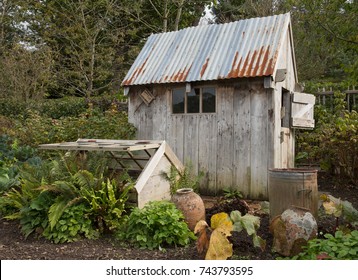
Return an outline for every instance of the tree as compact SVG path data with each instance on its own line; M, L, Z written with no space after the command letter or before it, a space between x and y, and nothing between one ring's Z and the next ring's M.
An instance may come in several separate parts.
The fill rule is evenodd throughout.
M240 0L222 0L213 6L213 11L216 17L216 23L222 23L240 20L249 18L258 17L263 17L273 15L280 12L280 7L283 1L277 0Z
M51 50L46 47L42 47L41 49L31 50L25 48L19 44L12 48L3 51L3 55L0 59L0 98L5 98L19 100L27 102L32 99L40 99L45 96L52 76L52 61Z
M300 79L305 80L320 80L325 79L336 80L340 80L344 79L349 80L352 85L356 84L358 79L358 62L357 58L358 46L357 28L358 24L358 5L357 0L345 1L347 0L274 0L270 1L258 0L221 0L214 6L213 10L216 22L221 23L248 18L268 16L281 13L291 12L292 18L293 38L294 38L297 67Z
M301 75L306 79L320 79L327 77L334 81L337 80L348 79L352 84L356 84L358 80L358 59L357 61L358 45L357 29L358 23L358 1L354 0L350 1L340 0L316 0L312 1L306 0L299 0L295 1L289 1L295 9L292 9L294 22L294 34L296 34L296 49L298 54L302 54L303 60L306 56L306 61L298 61L298 65L302 68Z
M65 94L83 96L89 99L94 96L110 90L114 79L113 68L116 59L115 54L116 47L123 39L127 22L122 20L123 11L121 1L115 0L47 0L43 1L32 1L27 5L29 29L34 36L31 41L49 46L54 54L56 78L56 85L52 90L52 95Z

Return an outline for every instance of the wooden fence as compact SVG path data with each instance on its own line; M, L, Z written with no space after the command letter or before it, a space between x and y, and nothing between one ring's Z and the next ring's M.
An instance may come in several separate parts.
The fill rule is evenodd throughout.
M317 92L316 96L317 98L316 104L320 104L329 108L333 108L334 100L334 92L331 87L328 91L324 88L322 88L321 91ZM347 109L350 111L354 110L358 112L358 90L355 89L354 85L351 90L349 87L348 89L342 92L346 94Z

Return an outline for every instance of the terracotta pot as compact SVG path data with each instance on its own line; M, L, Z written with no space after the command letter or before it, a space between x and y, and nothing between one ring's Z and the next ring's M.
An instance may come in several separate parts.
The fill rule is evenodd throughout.
M205 208L204 203L201 197L197 194L190 188L177 189L176 193L172 197L172 201L176 206L183 214L188 225L189 229L193 231L197 222L201 220L205 220Z

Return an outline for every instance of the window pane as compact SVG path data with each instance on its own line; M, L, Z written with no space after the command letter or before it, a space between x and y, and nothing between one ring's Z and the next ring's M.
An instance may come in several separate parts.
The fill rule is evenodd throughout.
M187 94L187 113L199 113L200 107L200 89L198 88L193 88L190 93Z
M185 93L185 89L183 88L179 88L181 89L173 89L172 96L172 110L174 114L177 113L184 113L184 109Z
M202 107L203 113L210 113L215 112L216 108L216 95L215 88L213 88L209 87L211 88L203 88L202 99Z

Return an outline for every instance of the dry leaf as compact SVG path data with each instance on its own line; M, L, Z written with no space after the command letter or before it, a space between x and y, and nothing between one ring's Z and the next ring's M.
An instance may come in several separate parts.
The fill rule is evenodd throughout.
M233 252L232 245L227 238L225 234L221 231L216 229L212 232L211 236L208 250L205 259L208 260L225 260L230 257L232 256Z
M205 221L201 220L202 221L199 221L195 227L194 232L198 237L196 244L196 247L199 254L204 256L208 250L211 233L211 230L208 225Z

